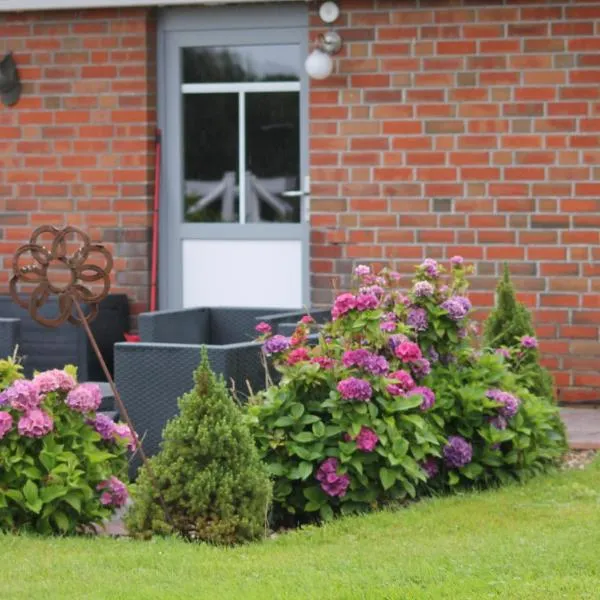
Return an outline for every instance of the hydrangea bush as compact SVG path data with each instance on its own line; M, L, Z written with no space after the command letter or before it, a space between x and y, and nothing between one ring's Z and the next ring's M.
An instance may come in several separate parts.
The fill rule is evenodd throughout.
M257 326L265 353L282 376L278 384L252 398L247 414L260 450L274 481L275 520L303 520L365 510L439 489L516 478L538 471L562 453L564 444L556 408L520 386L502 356L474 351L475 326L469 319L471 304L467 296L469 269L461 257L453 257L447 269L430 258L418 266L409 291L400 291L400 275L385 268L377 274L365 265L355 268L355 289L337 296L332 309L332 320L319 332L317 344L311 343L312 318L304 317L290 338L273 334L267 324Z
M126 425L114 423L102 414L97 414L102 398L100 388L94 384L76 384L76 369L68 367L63 370L53 370L36 374L32 380L14 379L0 394L0 531L32 530L41 533L72 533L110 517L114 510L124 505L127 499L127 489L121 480L127 464L127 450L134 450L134 436Z

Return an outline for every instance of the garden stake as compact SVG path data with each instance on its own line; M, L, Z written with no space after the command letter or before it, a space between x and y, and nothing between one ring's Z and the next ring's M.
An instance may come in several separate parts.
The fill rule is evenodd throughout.
M13 272L10 284L10 291L13 301L23 308L28 309L33 320L47 327L56 328L68 321L74 325L83 327L91 345L109 384L120 412L130 429L143 463L146 468L154 489L157 494L167 522L173 525L167 506L141 442L102 355L89 324L97 315L99 302L107 296L110 289L110 279L109 275L113 265L112 255L105 247L91 243L89 236L80 230L70 226L61 229L51 226L41 226L32 233L29 243L17 249L13 259ZM58 296L59 315L53 318L45 318L37 312L52 294ZM70 258L67 254L67 237L70 233L78 237L84 242ZM28 302L20 298L17 286L19 282L27 284L37 284L31 294ZM49 278L48 269L60 267L70 280L66 283ZM105 260L104 268L85 261L93 254L100 254ZM54 237L50 250L37 241L45 233ZM95 294L82 283L100 282L103 286L101 291ZM20 258L29 253L33 259L32 265L20 266ZM89 315L85 314L81 306L82 300L90 307ZM74 308L76 316L72 312Z

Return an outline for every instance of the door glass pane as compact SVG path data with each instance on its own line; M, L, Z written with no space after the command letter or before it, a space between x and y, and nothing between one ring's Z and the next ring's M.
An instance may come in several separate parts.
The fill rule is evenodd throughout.
M246 82L287 81L298 81L300 76L300 67L302 63L299 45L271 45L183 48L183 83L223 83Z
M246 94L246 128L246 169L247 173L246 192L246 222L300 222L302 197L285 197L283 192L300 190L300 155L299 92L253 92Z
M211 93L207 94L184 94L183 99L184 181L184 220L190 222L237 222L239 218L238 170L239 156L238 94L226 93Z

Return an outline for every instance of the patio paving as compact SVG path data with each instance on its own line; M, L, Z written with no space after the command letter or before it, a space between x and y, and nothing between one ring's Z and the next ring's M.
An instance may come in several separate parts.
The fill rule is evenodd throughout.
M561 414L562 418L566 425L568 435L569 445L572 449L581 450L593 449L600 450L600 407L598 408L561 408Z

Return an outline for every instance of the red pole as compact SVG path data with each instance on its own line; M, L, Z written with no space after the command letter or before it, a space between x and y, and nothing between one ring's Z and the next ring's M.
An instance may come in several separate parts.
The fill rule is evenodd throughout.
M159 212L159 208L161 173L160 171L161 165L161 131L157 129L156 137L155 160L154 204L153 211L152 244L151 273L150 306L150 312L154 312L157 307L157 279L158 257L158 234L159 224L158 220Z

